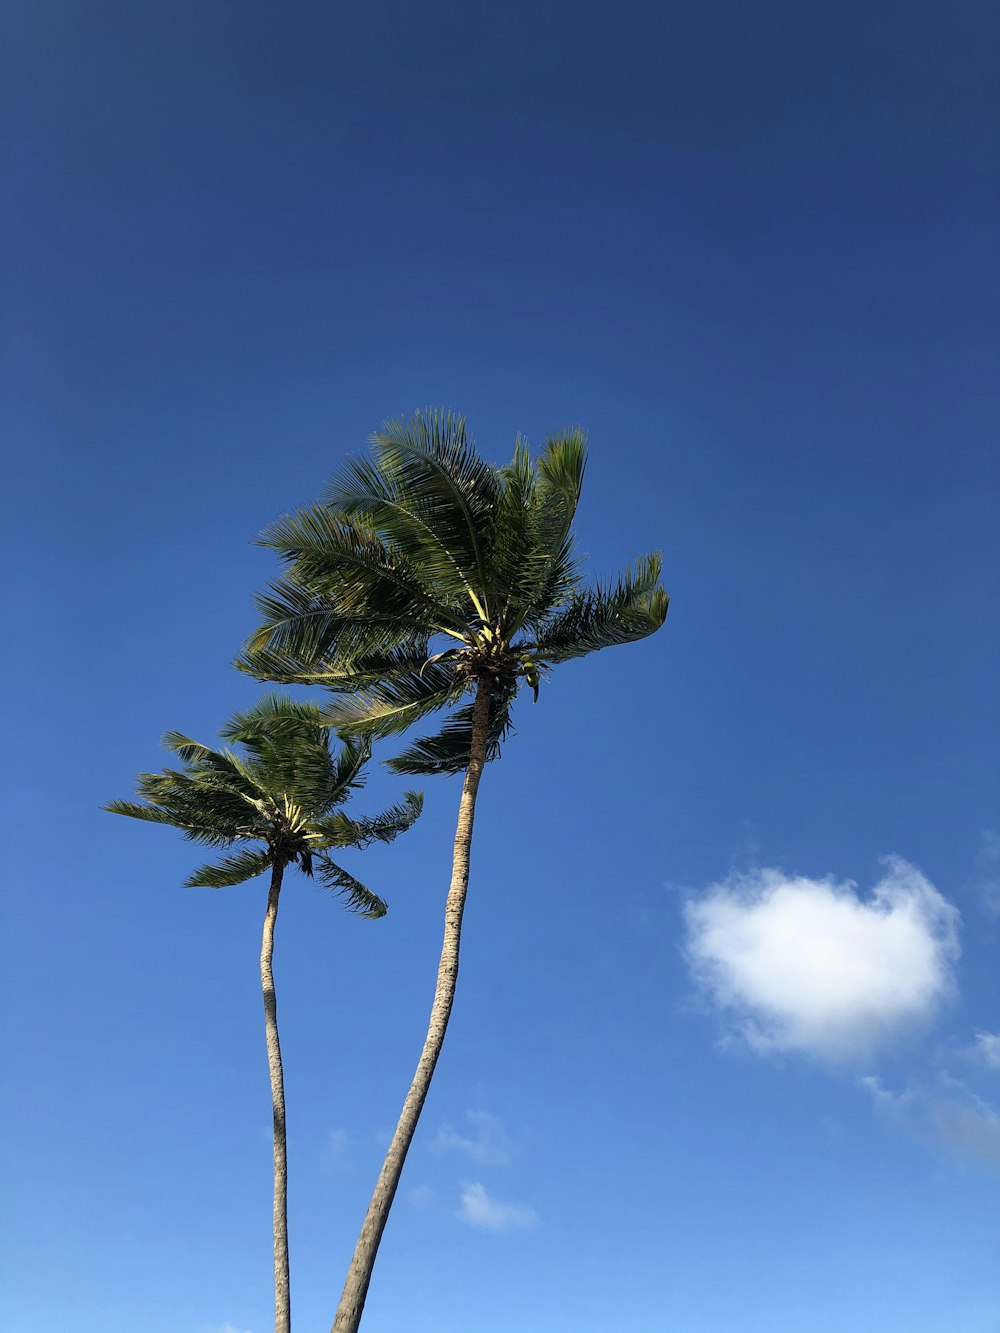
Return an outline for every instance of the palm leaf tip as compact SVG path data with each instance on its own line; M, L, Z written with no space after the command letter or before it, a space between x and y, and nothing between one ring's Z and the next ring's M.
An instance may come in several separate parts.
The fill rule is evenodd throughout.
M198 868L185 881L185 887L196 887L223 888L243 883L263 873L271 867L273 858L267 850L246 849Z
M99 807L104 811L118 814L148 822L171 824L175 822L168 811L152 806L129 800L112 800Z
M353 845L365 846L375 841L389 843L409 829L420 815L423 807L423 792L407 791L402 801L390 807L378 816L363 818L353 821L355 833Z
M316 878L340 900L347 910L366 919L377 919L386 916L388 907L385 901L353 876L326 856L319 856L314 867Z

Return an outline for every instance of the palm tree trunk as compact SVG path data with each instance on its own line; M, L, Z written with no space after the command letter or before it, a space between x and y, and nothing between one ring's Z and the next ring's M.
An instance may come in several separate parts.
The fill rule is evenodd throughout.
M283 874L282 863L274 862L264 922L260 964L265 1016L266 1042L272 1097L274 1176L273 1225L275 1304L275 1333L290 1333L290 1293L287 1225L287 1180L286 1127L283 1072L277 1024L276 1000L272 970L274 933Z
M473 711L470 758L463 785L454 845L452 878L446 903L444 936L431 1015L423 1049L359 1236L333 1326L333 1333L357 1333L379 1246L407 1156L444 1041L452 1009L458 973L461 927L467 892L476 797L486 757L491 694L488 682L479 682Z

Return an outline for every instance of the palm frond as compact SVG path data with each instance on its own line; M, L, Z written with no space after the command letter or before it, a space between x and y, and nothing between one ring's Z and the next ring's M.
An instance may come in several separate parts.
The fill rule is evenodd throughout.
M421 670L429 655L429 644L427 636L413 638L386 652L372 653L348 659L332 659L328 665L321 664L313 670L303 670L301 660L289 654L268 649L253 651L245 650L235 662L237 668L263 681L278 681L291 684L320 685L336 693L349 693L366 686Z
M221 738L232 743L257 744L262 737L286 736L291 738L311 729L315 731L323 726L321 710L318 704L311 700L298 700L279 692L272 692L256 701L252 706L244 711L235 713L224 723L219 732Z
M499 614L498 619L505 628L516 629L520 623L522 607L530 606L536 591L537 580L534 570L537 559L532 514L536 501L536 472L528 443L518 436L512 461L498 470L498 489L495 520L490 534L489 563L491 600Z
M328 722L343 734L367 733L374 737L383 737L403 730L429 713L457 701L467 688L466 682L458 678L446 663L426 663L421 670L397 677L338 700L329 707L326 714Z
M363 788L366 779L365 768L371 757L371 739L369 734L353 735L345 734L340 736L341 747L334 765L330 799L323 806L324 813L330 806L341 804L347 800L351 792Z
M316 665L327 660L347 660L370 653L395 649L411 640L416 632L427 636L437 628L432 621L415 626L399 620L388 612L356 614L342 611L336 602L332 602L322 587L299 581L292 570L286 577L275 581L257 597L257 605L263 616L263 623L248 641L246 652L251 655L264 649L286 653L305 670L314 670Z
M338 812L324 819L316 821L316 829L329 839L328 846L364 848L376 841L388 843L410 828L423 811L423 793L410 791L404 794L404 799L377 816L352 818L342 812Z
M538 482L532 516L535 557L532 571L536 579L535 590L523 622L532 624L561 605L577 591L580 578L572 527L580 497L586 464L586 439L582 431L577 428L549 438L538 462Z
M657 553L639 560L611 586L594 588L574 597L562 611L542 622L533 639L523 645L525 649L553 663L567 661L607 647L634 642L650 635L664 624L670 599L661 584L662 561Z
M549 438L536 464L532 462L528 446L519 438L512 462L500 471L501 491L491 553L498 600L503 608L501 620L509 635L550 615L579 588L579 567L574 555L572 524L578 502L586 457L585 441L581 431L573 430Z
M213 846L227 846L240 837L251 835L258 819L242 795L220 784L212 774L207 778L167 769L157 774L141 773L137 780L137 794L147 803L143 805L132 801L114 801L104 808L151 822L169 824L180 829L187 839Z
M210 748L177 731L170 730L164 733L162 740L162 745L187 763L195 763L210 756L213 752Z
M471 751L473 705L467 705L454 712L435 735L416 740L399 755L387 761L386 766L395 773L410 775L449 775L464 772L468 765ZM488 762L499 757L502 743L512 731L510 708L513 696L493 700L490 714L486 757Z
M320 854L316 859L314 866L315 877L343 901L343 905L350 911L369 919L384 917L388 909L384 900L327 857Z
M256 850L246 849L200 867L185 880L185 887L198 887L221 888L240 884L267 871L273 865L273 857L269 850Z
M372 438L373 459L352 459L328 491L327 501L339 514L361 520L375 530L384 542L418 570L421 581L435 588L447 605L472 606L482 615L487 576L486 553L497 488L495 471L478 457L467 435L464 420L447 412L432 409L406 420L387 421Z
M148 822L164 824L180 828L177 819L169 810L157 806L145 805L137 802L126 800L111 800L99 808L105 811L122 815Z
M245 797L254 797L260 794L260 777L252 768L245 765L230 751L216 751L175 731L168 731L163 738L164 746L187 762L188 768L184 774L167 768L163 773L170 776L170 785L178 788L193 781L220 786L231 791L240 791ZM142 775L162 784L162 775Z
M343 615L388 617L396 622L422 626L439 626L460 629L463 623L455 608L440 599L439 592L421 579L419 568L399 550L386 546L368 524L347 517L326 505L317 505L293 515L287 515L269 527L260 542L276 550L292 567L291 577L300 584L319 590Z

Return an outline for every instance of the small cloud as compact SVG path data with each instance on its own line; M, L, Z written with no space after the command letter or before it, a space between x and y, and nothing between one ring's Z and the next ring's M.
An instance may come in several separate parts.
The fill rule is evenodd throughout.
M958 954L959 913L915 867L895 856L885 859L886 872L866 902L852 882L792 876L775 868L735 873L686 905L687 954L697 985L726 1019L729 1041L738 1038L759 1053L800 1052L837 1060L866 1053L903 1029L928 1019L954 988L952 966Z
M977 1032L973 1048L974 1055L990 1069L1000 1070L1000 1033Z
M465 1118L472 1130L471 1134L464 1135L455 1131L449 1123L442 1124L437 1137L436 1146L439 1150L457 1150L463 1152L479 1163L490 1165L505 1165L516 1152L516 1146L500 1119L485 1110L471 1110L466 1113Z
M236 1326L229 1323L204 1325L201 1328L200 1333L250 1333L252 1331L240 1329Z
M410 1189L405 1196L406 1200L413 1208L421 1210L430 1206L434 1199L434 1192L431 1187L424 1185Z
M987 913L993 916L1000 916L1000 832L993 828L985 828L980 835L980 844L975 863L974 884L979 893L983 906Z
M872 1098L874 1105L881 1110L889 1112L898 1113L909 1105L912 1100L912 1094L908 1092L894 1093L884 1088L878 1076L865 1076L859 1080L860 1085L868 1091Z
M347 1155L351 1142L350 1136L347 1131L341 1128L330 1128L324 1141L321 1157L321 1165L325 1168L333 1168L343 1164Z
M961 1086L952 1097L938 1102L932 1110L940 1141L956 1156L1000 1171L1000 1111Z
M460 1206L457 1214L460 1219L475 1227L497 1232L531 1228L538 1224L538 1217L530 1207L497 1201L490 1196L482 1184L474 1182L463 1182Z
M926 1085L915 1084L898 1093L888 1090L876 1077L866 1077L860 1081L871 1095L876 1109L918 1139L942 1149L955 1159L1000 1171L1000 1112L961 1082L942 1072L934 1082Z

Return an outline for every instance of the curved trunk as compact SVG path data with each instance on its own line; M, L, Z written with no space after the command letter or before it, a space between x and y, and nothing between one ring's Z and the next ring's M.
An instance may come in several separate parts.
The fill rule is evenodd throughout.
M489 686L480 682L474 704L469 764L464 779L454 846L452 878L446 904L444 936L427 1035L415 1073L382 1168L356 1246L334 1322L333 1333L357 1333L377 1253L406 1158L427 1095L451 1014L458 972L461 929L469 877L470 856L476 797L486 757L490 698Z
M275 1333L290 1333L290 1299L287 1218L287 1182L286 1129L283 1072L277 1024L276 1001L272 969L274 934L284 867L277 861L273 866L267 906L264 921L260 965L265 1017L266 1044L272 1096L274 1176L273 1228L275 1301Z

